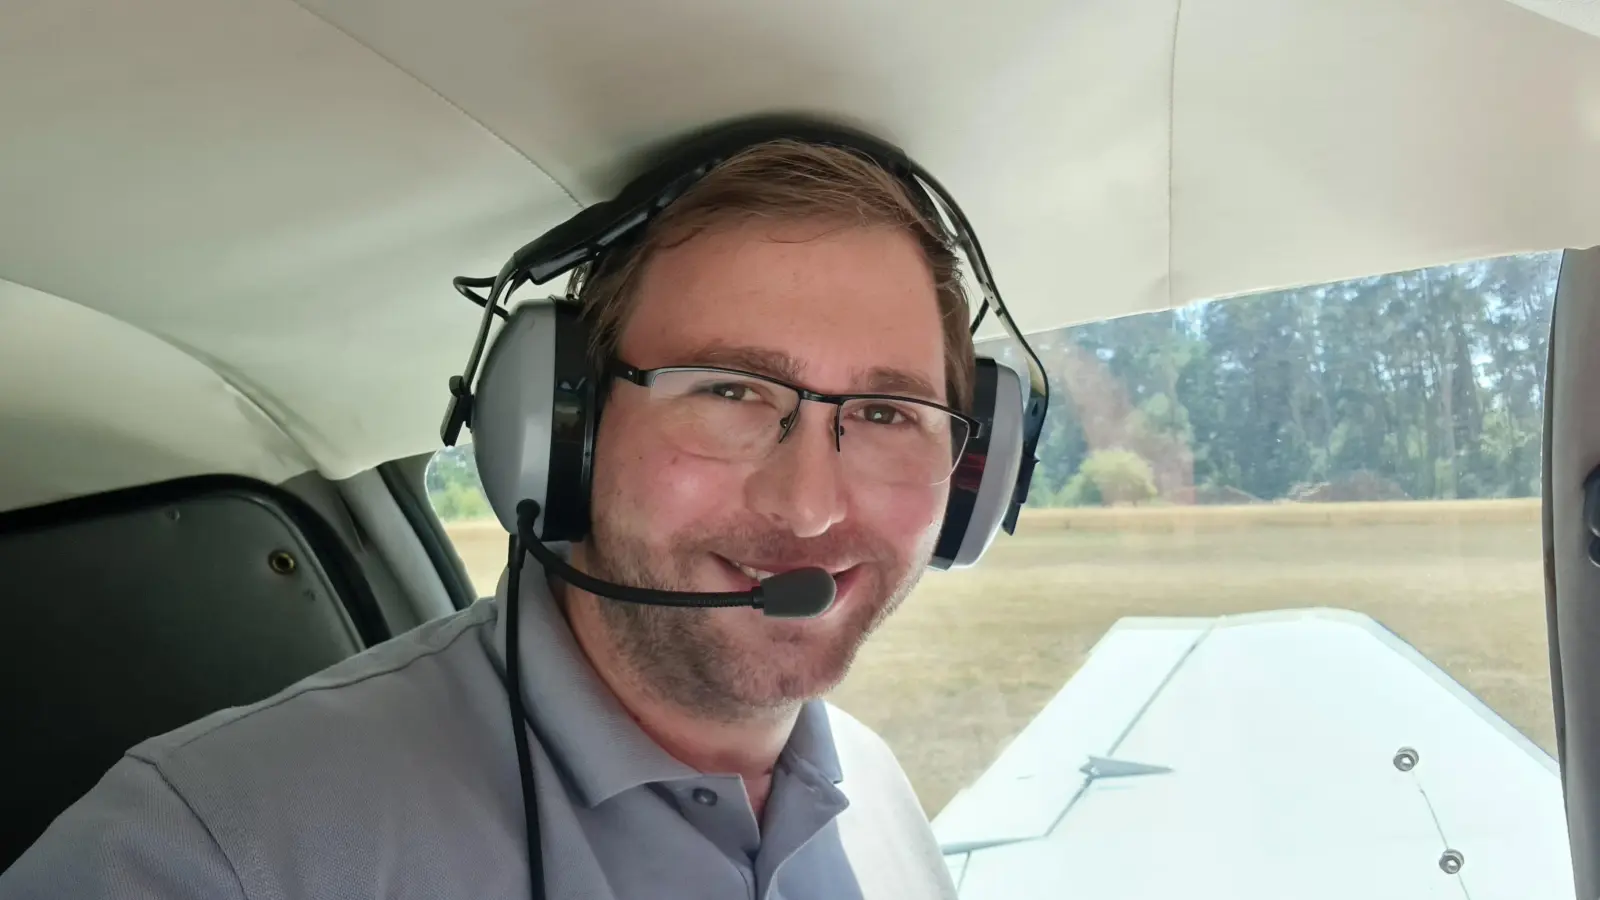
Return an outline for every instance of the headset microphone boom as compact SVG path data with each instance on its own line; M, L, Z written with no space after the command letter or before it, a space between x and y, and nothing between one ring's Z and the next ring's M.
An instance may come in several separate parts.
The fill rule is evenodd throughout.
M578 570L545 545L533 532L540 511L536 501L524 500L518 506L518 545L537 560L545 569L573 586L597 595L637 604L688 608L753 607L772 617L807 618L819 615L830 607L835 597L836 584L831 574L822 568L808 567L775 574L760 581L754 589L740 592L697 592L669 591L623 585L603 580ZM520 565L513 564L513 580ZM521 556L517 549L513 549L513 559Z

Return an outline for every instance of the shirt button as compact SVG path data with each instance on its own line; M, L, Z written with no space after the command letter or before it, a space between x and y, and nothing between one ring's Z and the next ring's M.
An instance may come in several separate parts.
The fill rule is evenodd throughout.
M716 805L719 799L717 793L707 788L700 787L694 789L691 795L693 800L701 805L709 807Z

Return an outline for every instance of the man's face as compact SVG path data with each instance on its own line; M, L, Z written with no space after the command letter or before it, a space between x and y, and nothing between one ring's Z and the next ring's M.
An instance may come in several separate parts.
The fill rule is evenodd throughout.
M598 600L611 639L647 688L700 715L732 720L784 709L825 692L841 680L862 641L912 589L930 557L945 507L947 483L904 485L858 476L833 444L834 406L803 401L794 429L761 460L732 462L689 453L662 438L660 411L646 388L616 379L600 422L594 465L593 534L574 554L585 569L620 582L672 590L739 591L755 584L736 564L767 571L818 565L838 573L835 604L815 619L772 619L753 609L685 610ZM619 338L618 357L635 367L705 364L755 371L824 393L874 391L895 374L933 386L933 400L945 403L943 338L932 277L915 241L900 230L808 222L775 223L768 220L718 228L658 253L640 276L633 310Z

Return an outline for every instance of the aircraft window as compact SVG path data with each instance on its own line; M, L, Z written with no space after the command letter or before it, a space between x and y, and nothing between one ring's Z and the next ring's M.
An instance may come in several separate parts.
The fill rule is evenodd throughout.
M1228 896L1300 895L1314 881L1321 896L1444 896L1438 879L1460 878L1471 896L1572 896L1553 724L1539 505L1545 364L1559 253L1492 259L1224 300L1042 333L1034 343L1052 377L1052 408L1030 497L1014 536L1000 535L977 567L929 575L862 651L833 701L877 730L897 752L946 848L953 873L991 889L1006 870L1055 872L1085 895L1130 897L1191 894L1197 885L1226 885ZM978 348L1021 367L1008 340Z
M434 454L425 472L425 485L432 506L463 563L478 595L484 597L493 595L506 562L507 533L493 515L479 477L472 446L464 441L455 446L442 448Z
M975 568L929 574L861 652L832 701L876 730L895 749L939 835L955 878L1000 895L1028 897L1054 873L1086 895L1140 897L1226 884L1229 895L1298 893L1313 880L1326 896L1396 895L1571 896L1571 873L1555 745L1545 612L1539 496L1547 344L1559 253L1490 259L1236 298L1041 333L1034 343L1053 379L1051 412L1029 503L1013 536L1000 535ZM468 449L442 450L427 474L430 493L481 594L492 592L504 561L504 532L489 517ZM979 348L1021 367L1006 340Z

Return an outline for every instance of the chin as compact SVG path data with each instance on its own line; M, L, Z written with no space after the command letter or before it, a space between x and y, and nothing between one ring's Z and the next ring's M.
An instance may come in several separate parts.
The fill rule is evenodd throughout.
M858 640L819 640L818 634L796 639L777 638L757 647L750 648L759 664L749 667L750 677L736 688L746 704L755 708L782 709L827 695L842 682L850 669L860 644Z
M754 704L775 707L819 697L834 689L847 675L861 647L897 604L897 597L885 597L876 573L863 566L841 575L835 601L822 615L806 619L771 619L754 610L737 610L744 615L728 622L730 643L740 648L747 680L743 687Z
M601 602L598 608L617 648L643 680L653 685L664 698L711 720L730 721L777 712L828 693L844 679L862 644L908 592L915 579L881 552L868 557L857 555L867 543L838 541L829 546L830 555L767 557L771 562L729 561L704 544L672 561L671 553L651 553L644 544L615 538L605 559L594 560L598 574L616 582L653 584L669 590L743 592L759 584L754 575L804 565L819 565L836 574L835 601L819 616L797 619L773 618L753 608L688 609ZM750 553L766 549L754 541Z

